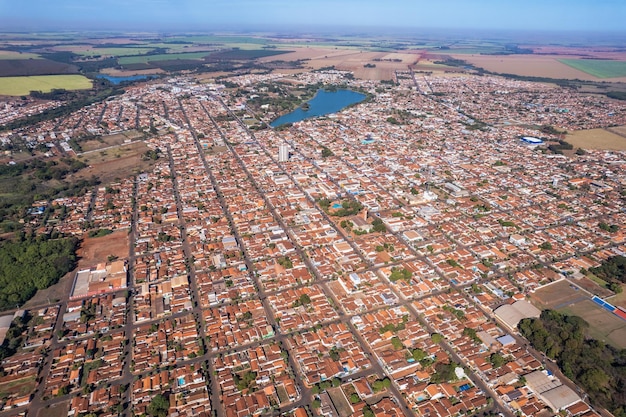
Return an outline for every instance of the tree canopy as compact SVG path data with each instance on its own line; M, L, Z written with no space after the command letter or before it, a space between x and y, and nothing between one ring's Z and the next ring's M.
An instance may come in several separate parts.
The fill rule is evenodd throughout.
M520 331L530 342L537 349L543 352L549 357L556 360L559 367L565 375L583 387L594 405L606 408L618 417L626 417L626 349L619 350L598 340L591 339L586 337L586 331L590 325L581 318L576 316L568 316L552 310L544 310L539 319L524 319L517 325Z
M14 241L6 241L0 244L0 309L10 309L22 304L33 296L37 290L44 289L55 283L65 274L74 268L76 260L76 250L79 241L75 238L52 239L48 234L37 237L23 237Z

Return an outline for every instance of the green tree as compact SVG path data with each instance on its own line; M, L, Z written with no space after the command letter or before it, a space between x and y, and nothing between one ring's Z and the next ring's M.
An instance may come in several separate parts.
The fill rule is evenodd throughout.
M164 395L158 394L152 399L146 410L147 414L154 417L165 417L168 415L169 407L169 401Z

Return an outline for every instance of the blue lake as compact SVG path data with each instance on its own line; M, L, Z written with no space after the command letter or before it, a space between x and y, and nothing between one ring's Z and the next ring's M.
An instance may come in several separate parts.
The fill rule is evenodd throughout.
M306 110L299 108L282 116L270 123L271 127L277 127L289 123L293 123L315 117L322 116L334 113L352 104L359 103L365 99L367 95L353 91L344 89L331 92L323 90L319 90L313 98L307 102L310 107Z
M123 82L130 81L144 80L158 77L154 75L138 75L118 77L108 75L104 74L97 74L96 78L106 79L112 83L117 85Z

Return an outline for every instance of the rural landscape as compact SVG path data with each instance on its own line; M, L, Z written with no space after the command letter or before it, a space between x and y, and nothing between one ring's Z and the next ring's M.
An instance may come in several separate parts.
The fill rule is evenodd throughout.
M608 35L529 31L419 30L148 30L0 31L0 417L86 417L401 416L410 417L503 416L626 417L626 50L621 32Z

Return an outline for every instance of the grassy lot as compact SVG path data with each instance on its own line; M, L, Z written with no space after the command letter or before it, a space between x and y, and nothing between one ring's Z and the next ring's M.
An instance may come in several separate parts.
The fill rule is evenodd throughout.
M54 89L79 90L88 89L92 88L92 81L81 75L48 75L46 76L3 77L0 77L0 95L16 96L27 95L32 91L36 91L49 92Z
M4 398L12 394L16 394L19 396L25 395L34 390L36 384L35 377L28 377L26 378L17 379L1 384L0 385L0 398Z
M600 78L605 78L626 77L626 61L601 60L585 59L561 59L559 61L569 66L594 76Z
M607 282L602 279L591 273L590 273L586 276L601 287L606 289L607 287L608 289L608 282Z
M193 53L164 54L152 55L147 55L120 57L117 62L121 65L144 63L145 64L154 61L164 61L181 59L185 59L187 60L192 59L199 60L210 54L210 52L197 52Z
M31 53L20 53L20 52L0 50L0 60L4 60L25 59L36 59L41 58L39 55Z

